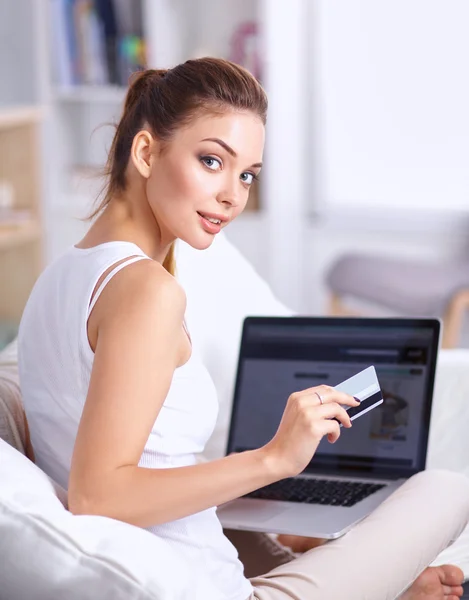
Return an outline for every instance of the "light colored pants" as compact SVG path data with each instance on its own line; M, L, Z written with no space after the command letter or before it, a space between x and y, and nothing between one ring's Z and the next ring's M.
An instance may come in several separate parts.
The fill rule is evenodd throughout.
M414 476L389 497L370 515L342 537L315 548L297 557L265 534L230 530L224 530L238 550L240 559L245 566L245 575L250 578L254 591L249 600L396 600L437 556L459 536L469 520L469 478L449 471L427 470Z

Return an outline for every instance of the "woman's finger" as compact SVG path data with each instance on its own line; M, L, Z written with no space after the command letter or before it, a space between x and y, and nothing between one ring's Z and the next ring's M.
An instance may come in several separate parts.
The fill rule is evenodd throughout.
M297 392L295 392L295 395L300 397L303 396L308 396L314 394L315 392L319 392L322 395L326 394L334 389L334 388L331 387L326 385L319 385L321 386L316 386L304 389Z
M346 410L340 405L336 403L329 403L321 406L312 407L310 412L311 416L311 419L317 419L318 417L325 420L329 420L336 419L344 426L348 428L352 426L350 418Z
M335 443L340 436L340 427L337 421L333 420L327 420L327 419L323 421L324 434L322 435L327 435L327 438L330 443Z
M322 395L322 404L331 403L336 403L341 405L345 405L355 407L359 405L360 401L346 393L342 392L333 389L325 395Z
M351 406L358 406L359 402L354 397L342 392L336 390L333 387L325 385L320 385L296 392L291 396L295 396L297 399L310 398L313 400L313 404L324 404L330 402L334 402Z
M322 405L333 403L355 407L361 404L353 396L337 391L332 388L326 393L322 394L313 388L311 394L298 395L302 402L306 402L310 401L313 406Z

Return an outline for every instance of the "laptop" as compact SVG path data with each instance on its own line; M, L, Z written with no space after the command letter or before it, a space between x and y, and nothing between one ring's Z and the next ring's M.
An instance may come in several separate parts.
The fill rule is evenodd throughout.
M341 428L340 439L333 445L323 437L312 460L300 475L282 480L218 507L217 515L225 528L307 536L329 539L340 537L372 511L411 476L425 469L436 364L440 333L439 319L307 317L248 317L244 321L226 454L259 448L271 440L277 430L290 393L322 384L336 385L373 364L380 384L383 402L353 422L352 428Z

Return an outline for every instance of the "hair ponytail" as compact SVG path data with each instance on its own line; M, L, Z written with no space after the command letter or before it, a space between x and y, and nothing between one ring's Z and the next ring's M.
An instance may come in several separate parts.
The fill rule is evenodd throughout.
M163 262L163 267L170 273L174 276L176 273L175 247L176 242L173 242L170 246L170 247L166 256Z

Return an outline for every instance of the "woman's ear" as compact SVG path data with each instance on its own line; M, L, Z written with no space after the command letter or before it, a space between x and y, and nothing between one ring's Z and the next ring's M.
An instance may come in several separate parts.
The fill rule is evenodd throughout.
M134 137L131 149L131 159L138 172L145 178L149 178L151 173L151 159L152 155L155 150L155 140L149 131L145 130L140 130Z

